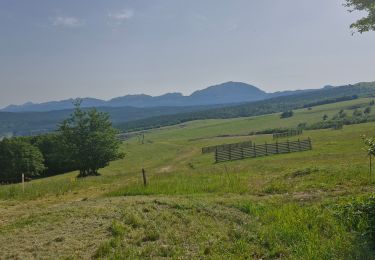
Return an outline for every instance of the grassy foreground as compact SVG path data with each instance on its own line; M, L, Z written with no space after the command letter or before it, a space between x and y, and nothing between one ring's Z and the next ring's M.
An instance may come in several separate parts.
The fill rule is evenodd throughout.
M362 148L361 135L375 136L375 123L345 126L343 130L327 130L305 131L303 135L292 139L311 137L313 142L313 151L257 158L214 165L213 155L201 155L200 148L207 145L236 142L249 139L257 143L272 142L272 135L247 136L249 132L279 127L294 127L301 123L311 123L320 121L324 113L331 117L339 111L356 104L367 104L369 99L361 99L296 111L292 118L282 119L277 115L221 120L194 121L181 125L146 132L144 145L134 138L123 143L125 159L115 162L101 171L102 176L76 180L76 172L28 182L23 193L21 185L0 186L0 258L68 258L75 259L88 258L117 259L130 258L190 258L236 259L240 258L261 259L375 259L371 237L365 235L368 227L364 219L358 220L348 214L344 214L342 209L356 201L367 198L375 193L375 176L369 176L368 159ZM140 168L147 169L148 187L143 186Z

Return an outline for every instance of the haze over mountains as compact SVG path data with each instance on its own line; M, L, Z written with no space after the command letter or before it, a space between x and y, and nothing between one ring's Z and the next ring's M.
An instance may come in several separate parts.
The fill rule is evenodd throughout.
M296 94L308 90L278 92L274 93L268 93L252 85L240 82L228 82L218 85L212 86L202 90L196 91L189 96L185 96L180 93L169 93L159 96L153 97L145 94L135 95L128 95L111 99L107 101L93 98L82 98L82 107L134 107L138 108L157 107L176 107L199 106L229 104L256 101L279 96ZM46 103L35 104L30 102L22 105L10 105L0 111L5 112L40 112L71 109L73 108L73 99L66 99L68 100L45 102Z
M140 130L176 124L192 120L243 117L285 111L289 109L296 109L315 102L322 103L368 96L375 97L375 82L361 83L336 87L328 86L320 89L277 92L273 93L267 93L253 86L244 83L228 82L198 91L187 97L177 93L172 93L156 97L144 95L133 95L115 98L109 101L88 98L83 100L84 107L97 107L99 111L108 113L114 125L122 131L129 131ZM19 106L9 106L4 111L0 111L0 138L7 136L16 136L35 135L54 131L59 123L73 112L72 99L62 101L50 102L39 104L27 104Z

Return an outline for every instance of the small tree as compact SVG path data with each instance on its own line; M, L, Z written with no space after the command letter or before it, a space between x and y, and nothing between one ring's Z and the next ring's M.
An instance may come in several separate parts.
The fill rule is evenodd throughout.
M326 121L328 118L329 117L325 114L324 113L323 120L324 121Z
M362 139L363 139L366 146L364 149L367 153L369 157L369 165L370 175L372 171L372 156L374 156L375 154L375 137L367 138L369 137L363 136L362 135Z
M76 168L80 170L79 177L98 175L98 169L106 167L110 162L124 157L123 153L119 152L120 142L117 137L117 131L113 128L108 114L106 113L98 112L95 108L87 111L82 110L80 106L81 102L77 101L75 104L75 109L73 114L60 125L59 130L63 141L66 145Z
M291 109L290 111L286 111L281 114L280 118L283 118L281 119L286 118L292 117L294 113L293 112Z
M14 138L10 139L5 139L0 142L0 163L1 167L0 172L0 178L7 179L14 179L21 180L22 173L28 178L39 176L45 169L43 156L37 147L32 146L30 143L26 142L19 138Z

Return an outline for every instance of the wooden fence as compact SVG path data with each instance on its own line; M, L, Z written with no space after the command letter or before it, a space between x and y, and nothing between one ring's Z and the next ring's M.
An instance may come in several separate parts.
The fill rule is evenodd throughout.
M261 145L253 145L249 147L239 147L233 148L226 150L217 150L215 153L215 162L218 163L222 162L229 161L239 160L247 158L252 158L277 154L281 154L288 153L305 151L313 149L312 148L311 138L304 140L291 141L283 142L278 142L270 144L266 143Z
M226 144L214 146L204 147L202 149L202 154L211 153L218 151L224 151L236 148L249 147L253 146L251 141L245 141L247 142L234 143L230 144Z
M273 138L274 140L280 138L295 136L300 135L304 132L303 131L302 129L296 129L294 130L290 130L286 132L276 133L273 134Z

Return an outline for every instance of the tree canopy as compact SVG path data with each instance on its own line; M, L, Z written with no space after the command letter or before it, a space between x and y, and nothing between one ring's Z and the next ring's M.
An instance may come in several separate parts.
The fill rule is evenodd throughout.
M346 4L345 6L349 8L351 12L356 10L359 11L364 11L368 13L368 15L367 16L360 19L351 25L351 28L355 29L359 32L361 33L371 31L375 31L375 1L373 0L346 0Z
M108 114L99 112L95 109L87 110L82 110L80 106L80 102L77 101L74 113L60 125L59 130L63 143L67 148L74 165L80 172L80 177L83 177L91 175L98 175L98 169L102 168L108 165L110 161L122 158L123 154L119 150L120 142L117 137L117 131L113 128Z
M29 143L21 139L14 138L12 139L5 139L0 142L0 162L1 168L0 175L0 179L5 180L21 180L21 176L23 173L27 177L31 178L32 177L39 176L45 169L43 156L39 149L35 147Z

